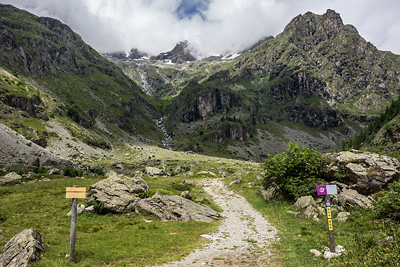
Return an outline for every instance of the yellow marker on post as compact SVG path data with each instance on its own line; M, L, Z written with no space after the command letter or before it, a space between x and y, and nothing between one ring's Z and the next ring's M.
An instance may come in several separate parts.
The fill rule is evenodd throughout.
M333 229L332 215L331 213L330 200L329 195L337 194L337 189L336 185L319 185L321 186L317 186L317 194L319 195L323 195L325 196L326 204L326 214L327 218L328 230L330 246L330 252L335 252L335 245Z

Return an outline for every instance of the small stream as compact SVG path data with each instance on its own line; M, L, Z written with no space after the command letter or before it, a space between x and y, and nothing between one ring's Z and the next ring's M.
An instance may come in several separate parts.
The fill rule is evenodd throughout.
M172 147L170 145L171 140L172 142L172 138L168 133L164 125L164 121L165 117L161 117L160 119L156 120L156 124L158 128L162 131L164 135L164 140L163 138L162 143L167 149L172 151Z

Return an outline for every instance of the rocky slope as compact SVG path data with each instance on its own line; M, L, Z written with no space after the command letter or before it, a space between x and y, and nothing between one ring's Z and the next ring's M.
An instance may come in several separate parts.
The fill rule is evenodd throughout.
M75 121L86 127L92 127L97 119L112 122L122 128L132 132L145 134L158 131L151 122L154 117L158 117L158 111L145 98L138 86L125 76L120 69L105 59L93 49L83 42L81 38L66 25L55 19L38 17L8 5L0 5L0 12L1 17L0 24L1 44L0 65L10 71L32 79L61 102L62 110Z

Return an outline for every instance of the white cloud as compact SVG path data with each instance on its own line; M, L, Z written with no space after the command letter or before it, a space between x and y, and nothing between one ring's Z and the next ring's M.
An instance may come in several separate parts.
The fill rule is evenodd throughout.
M240 50L249 46L261 38L270 35L274 36L283 31L285 25L294 17L309 11L320 14L324 13L328 8L336 10L342 17L344 23L354 25L366 40L370 41L380 49L390 50L400 55L400 17L397 13L400 9L400 1L396 0L328 0L324 1L316 0L211 0L208 9L204 13L205 21L198 14L188 19L179 20L175 12L181 0L67 0L9 0L3 2L12 4L38 15L53 17L61 20L81 35L85 41L101 52L122 50L126 51L133 47L154 54L170 50L178 41L189 40L198 50L214 54Z

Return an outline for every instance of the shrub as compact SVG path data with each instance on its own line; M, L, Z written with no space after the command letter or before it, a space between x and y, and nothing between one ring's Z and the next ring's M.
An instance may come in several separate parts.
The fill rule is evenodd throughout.
M8 165L5 169L5 170L7 173L14 172L18 173L20 175L24 174L26 172L26 168L22 165L18 164L11 164L13 165Z
M79 170L77 170L73 167L71 166L67 166L63 168L63 172L64 176L72 177L76 177L81 176L83 175L83 171Z
M376 213L378 218L389 218L395 221L400 221L400 181L396 181L388 186L388 190L381 192L381 196L374 204Z
M95 168L93 171L94 173L101 176L105 175L105 173L103 169L104 168Z
M35 167L33 168L33 172L37 174L44 174L49 170L45 167L41 166L42 167Z
M325 167L329 162L329 159L318 152L318 151L304 147L301 147L297 144L290 142L285 152L273 156L269 154L263 165L266 171L263 184L267 189L271 183L277 184L285 197L290 200L294 200L301 196L308 195L315 195L316 187L322 180L323 171Z

